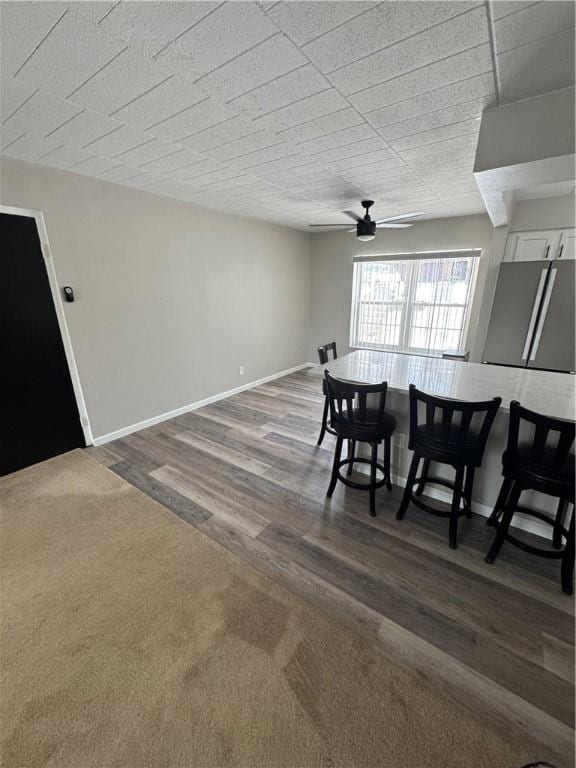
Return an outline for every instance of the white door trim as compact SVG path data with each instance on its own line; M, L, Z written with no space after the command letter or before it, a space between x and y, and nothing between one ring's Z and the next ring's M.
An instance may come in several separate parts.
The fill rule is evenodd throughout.
M68 328L54 262L48 238L43 212L33 210L0 205L0 213L29 217L35 220L38 232L42 254L46 268L59 326L81 422L84 437L87 445L93 445L93 437L85 401Z

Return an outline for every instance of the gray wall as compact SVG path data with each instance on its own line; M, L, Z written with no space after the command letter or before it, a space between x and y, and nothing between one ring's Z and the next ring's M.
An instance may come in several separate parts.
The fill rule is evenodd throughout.
M257 221L228 216L125 187L5 158L1 159L1 203L6 205L43 211L59 283L74 286L76 302L64 306L93 434L97 437L305 362L307 358L310 300L310 237L305 233ZM239 365L245 365L245 376L239 376Z
M60 285L72 284L78 300L64 307L94 436L98 437L316 358L316 347L335 338L341 354L348 350L354 255L467 248L483 249L467 344L473 360L481 359L498 267L503 255L508 227L493 228L486 214L421 222L409 230L380 230L374 242L360 243L352 234L339 232L312 235L257 221L224 215L137 190L2 157L0 168L0 200L1 204L43 211ZM574 226L573 197L517 202L510 226L511 230ZM239 376L239 365L245 365L245 376Z
M316 346L335 339L341 354L348 352L352 293L353 257L357 255L372 255L468 248L481 248L482 252L471 315L468 348L474 361L480 359L484 338L475 333L482 314L486 276L492 267L492 243L494 230L487 215L475 215L444 219L423 221L406 230L378 230L376 238L368 243L360 243L354 235L346 232L332 232L312 235L312 301L310 338L308 356L310 361L317 360Z
M509 230L513 232L546 229L556 229L571 228L576 226L575 194L566 195L525 200L520 200L516 202L512 211Z

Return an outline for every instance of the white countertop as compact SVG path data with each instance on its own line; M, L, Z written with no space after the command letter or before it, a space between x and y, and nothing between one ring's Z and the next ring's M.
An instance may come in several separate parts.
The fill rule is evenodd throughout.
M502 409L508 411L511 400L517 400L525 407L553 417L575 419L575 389L576 379L573 375L501 366L462 362L429 357L368 350L358 350L321 366L338 378L359 383L377 383L387 381L389 390L407 393L410 382L423 391L455 399L475 401L489 399L496 396L502 397Z

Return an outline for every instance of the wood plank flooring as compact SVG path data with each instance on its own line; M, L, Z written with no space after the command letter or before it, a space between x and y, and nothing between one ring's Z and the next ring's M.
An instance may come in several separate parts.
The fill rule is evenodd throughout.
M87 449L93 457L253 566L373 642L375 647L413 670L482 717L505 727L512 723L541 744L542 755L560 767L573 765L574 679L574 603L560 591L559 565L506 546L495 566L483 562L493 534L481 517L462 521L457 551L448 549L447 522L410 507L404 522L394 520L401 489L377 492L377 518L369 518L367 494L339 485L331 501L326 499L334 439L328 434L321 449L316 446L323 400L318 372L313 368L290 375L98 448Z

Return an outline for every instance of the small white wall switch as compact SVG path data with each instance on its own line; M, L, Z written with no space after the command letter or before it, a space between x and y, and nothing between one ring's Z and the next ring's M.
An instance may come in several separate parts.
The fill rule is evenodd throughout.
M244 366L240 366L239 369L239 375L243 376L245 373L245 368Z

